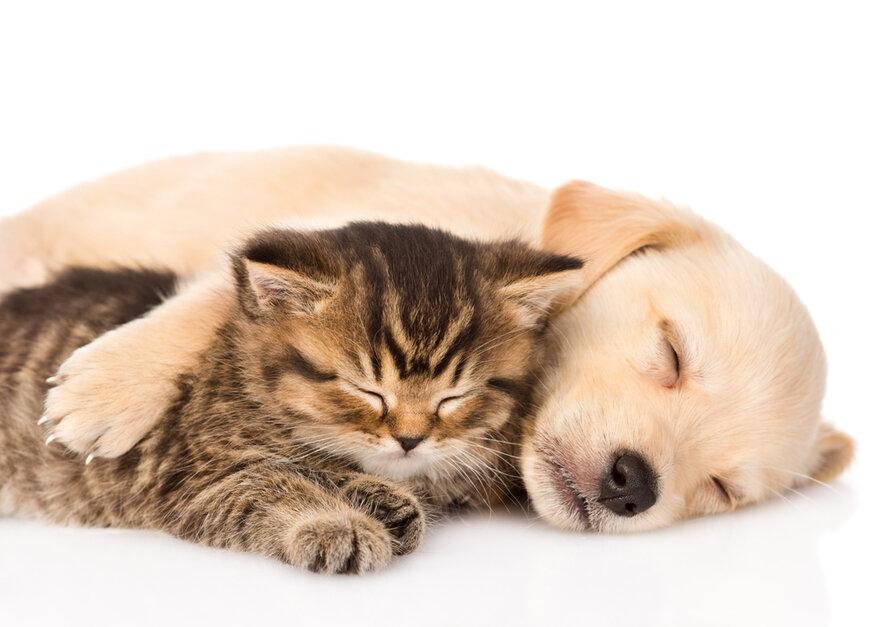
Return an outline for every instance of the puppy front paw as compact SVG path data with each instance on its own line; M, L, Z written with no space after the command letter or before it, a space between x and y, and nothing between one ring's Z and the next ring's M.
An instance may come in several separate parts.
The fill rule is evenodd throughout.
M161 420L166 408L173 402L178 393L174 376L166 372L158 372L148 364L139 363L138 352L120 351L112 344L105 346L107 335L75 351L61 366L56 374L48 380L51 386L46 398L44 414L41 423L46 424L50 441L62 443L73 451L88 455L88 462L93 457L117 457L128 451Z
M392 557L392 540L380 522L356 512L333 512L316 515L296 525L292 530L287 557L292 563L317 573L330 574L361 574L387 566Z
M426 516L423 508L415 496L406 487L371 476L361 476L349 481L342 489L343 497L355 507L381 522L393 538L394 543L393 548L396 555L402 555L412 552L421 543L426 527Z

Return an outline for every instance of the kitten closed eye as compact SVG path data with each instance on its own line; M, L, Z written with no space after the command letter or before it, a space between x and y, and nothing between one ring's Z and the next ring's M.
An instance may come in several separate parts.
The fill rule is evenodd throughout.
M388 412L388 405L384 396L380 393L365 389L351 384L352 386L347 389L356 396L368 403L378 414L381 418L386 416Z
M434 413L441 418L446 418L460 407L469 395L465 394L446 397L440 400L437 405Z

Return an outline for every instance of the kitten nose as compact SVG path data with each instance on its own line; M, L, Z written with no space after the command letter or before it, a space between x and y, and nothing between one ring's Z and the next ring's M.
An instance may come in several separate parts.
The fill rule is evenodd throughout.
M632 517L647 510L655 504L657 497L657 478L649 465L638 453L627 451L614 461L607 474L601 481L600 492L598 500L601 504L616 515L626 517Z
M396 439L400 444L402 448L406 453L417 447L425 438L425 436L410 436L406 437L402 436L403 437L396 437Z

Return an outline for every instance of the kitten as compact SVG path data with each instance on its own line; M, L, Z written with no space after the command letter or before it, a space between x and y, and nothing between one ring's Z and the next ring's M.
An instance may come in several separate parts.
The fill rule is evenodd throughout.
M175 276L155 271L70 269L47 286L11 292L0 303L0 386L7 391L0 397L0 507L67 523L161 529L202 544L257 552L319 572L362 573L416 548L425 528L425 507L498 501L517 485L514 457L531 408L534 380L543 358L543 335L550 310L579 294L581 261L532 250L518 242L474 243L422 226L356 223L340 229L308 233L276 229L257 235L231 261L238 299L197 370L179 375L180 394L162 422L125 456L84 465L46 436L36 423L47 388L45 380L72 351L103 332L145 313L174 289Z

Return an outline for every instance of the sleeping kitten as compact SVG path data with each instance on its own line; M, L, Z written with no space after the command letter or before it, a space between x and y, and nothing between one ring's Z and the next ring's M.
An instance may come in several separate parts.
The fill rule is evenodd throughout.
M425 227L359 223L337 230L307 233L274 229L254 237L231 261L239 299L196 371L180 374L180 398L166 410L166 418L125 456L84 465L50 439L36 423L47 388L46 378L71 351L107 330L145 313L174 289L174 276L152 271L71 269L48 286L9 293L0 304L0 429L0 507L74 524L155 528L203 544L258 552L320 572L359 573L385 565L393 555L409 552L420 542L425 524L424 506L497 501L514 485L516 447L530 407L534 379L543 354L543 331L551 309L579 293L581 261L534 251L517 242L478 244Z

